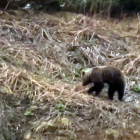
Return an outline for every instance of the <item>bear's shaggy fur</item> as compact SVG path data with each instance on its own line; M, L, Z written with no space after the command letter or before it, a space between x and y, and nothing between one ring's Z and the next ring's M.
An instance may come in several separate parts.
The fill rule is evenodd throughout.
M117 91L118 93L118 100L122 101L123 99L124 94L125 90L125 81L123 73L117 68L112 66L99 66L91 68L88 72L82 72L83 84L83 86L85 86L91 83L94 83L94 86L93 86L86 92L90 94L94 91L95 91L95 96L98 96L100 92L101 92L104 87L104 83L107 83L109 86L108 92L108 96L110 100L113 100L114 93Z

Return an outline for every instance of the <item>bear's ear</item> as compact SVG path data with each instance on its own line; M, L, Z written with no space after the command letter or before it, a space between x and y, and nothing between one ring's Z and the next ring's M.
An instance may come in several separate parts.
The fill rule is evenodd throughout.
M82 71L82 76L86 75L85 74L85 71Z

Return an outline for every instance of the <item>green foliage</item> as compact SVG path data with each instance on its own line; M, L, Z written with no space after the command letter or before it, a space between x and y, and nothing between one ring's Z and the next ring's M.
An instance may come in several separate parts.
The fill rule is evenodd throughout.
M75 72L75 76L78 77L80 77L80 73L79 72Z
M61 103L60 103L56 105L56 109L60 110L58 111L60 112L64 112L65 110L65 106Z
M31 115L31 111L27 110L24 114L26 116L27 116Z
M140 86L135 86L130 89L136 92L140 92Z

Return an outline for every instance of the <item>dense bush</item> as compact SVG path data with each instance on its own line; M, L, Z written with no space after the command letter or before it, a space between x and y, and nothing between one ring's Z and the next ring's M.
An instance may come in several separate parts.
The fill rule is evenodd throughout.
M24 6L28 3L32 3L32 5L34 8L38 6L42 5L42 7L41 9L48 11L51 9L52 12L52 10L55 11L62 10L74 12L87 13L93 14L94 13L100 13L104 15L110 16L111 15L117 15L117 16L121 13L125 12L129 13L130 12L138 12L140 9L140 0L103 0L43 0L23 0L17 1L15 0L10 2L9 7L15 5L15 4L23 7ZM1 3L4 1L0 0L0 5L0 6L5 7ZM8 0L7 0L7 4L8 2ZM41 10L40 9L40 8L37 9ZM5 2L4 4L6 5Z
M140 1L138 0L122 0L124 1L120 0L81 0L83 1L77 0L70 0L72 1L63 0L63 2L65 1L66 5L65 4L65 9L67 9L68 8L77 10L77 12L84 12L82 11L89 13L100 13L106 15L117 15L121 13L122 12L138 12L140 9Z

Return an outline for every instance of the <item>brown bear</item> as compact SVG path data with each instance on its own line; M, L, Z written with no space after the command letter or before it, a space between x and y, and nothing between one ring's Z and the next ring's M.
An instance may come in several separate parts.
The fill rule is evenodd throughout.
M109 86L108 92L108 96L110 100L113 100L114 93L117 91L118 93L118 100L122 101L123 99L124 94L125 90L125 79L123 73L117 68L113 66L99 66L91 68L88 72L83 71L82 74L83 82L83 86L85 86L91 83L94 83L94 87L93 85L87 92L89 94L91 94L94 90L95 92L95 96L98 96L100 92L101 92L104 87L104 83L108 84Z

